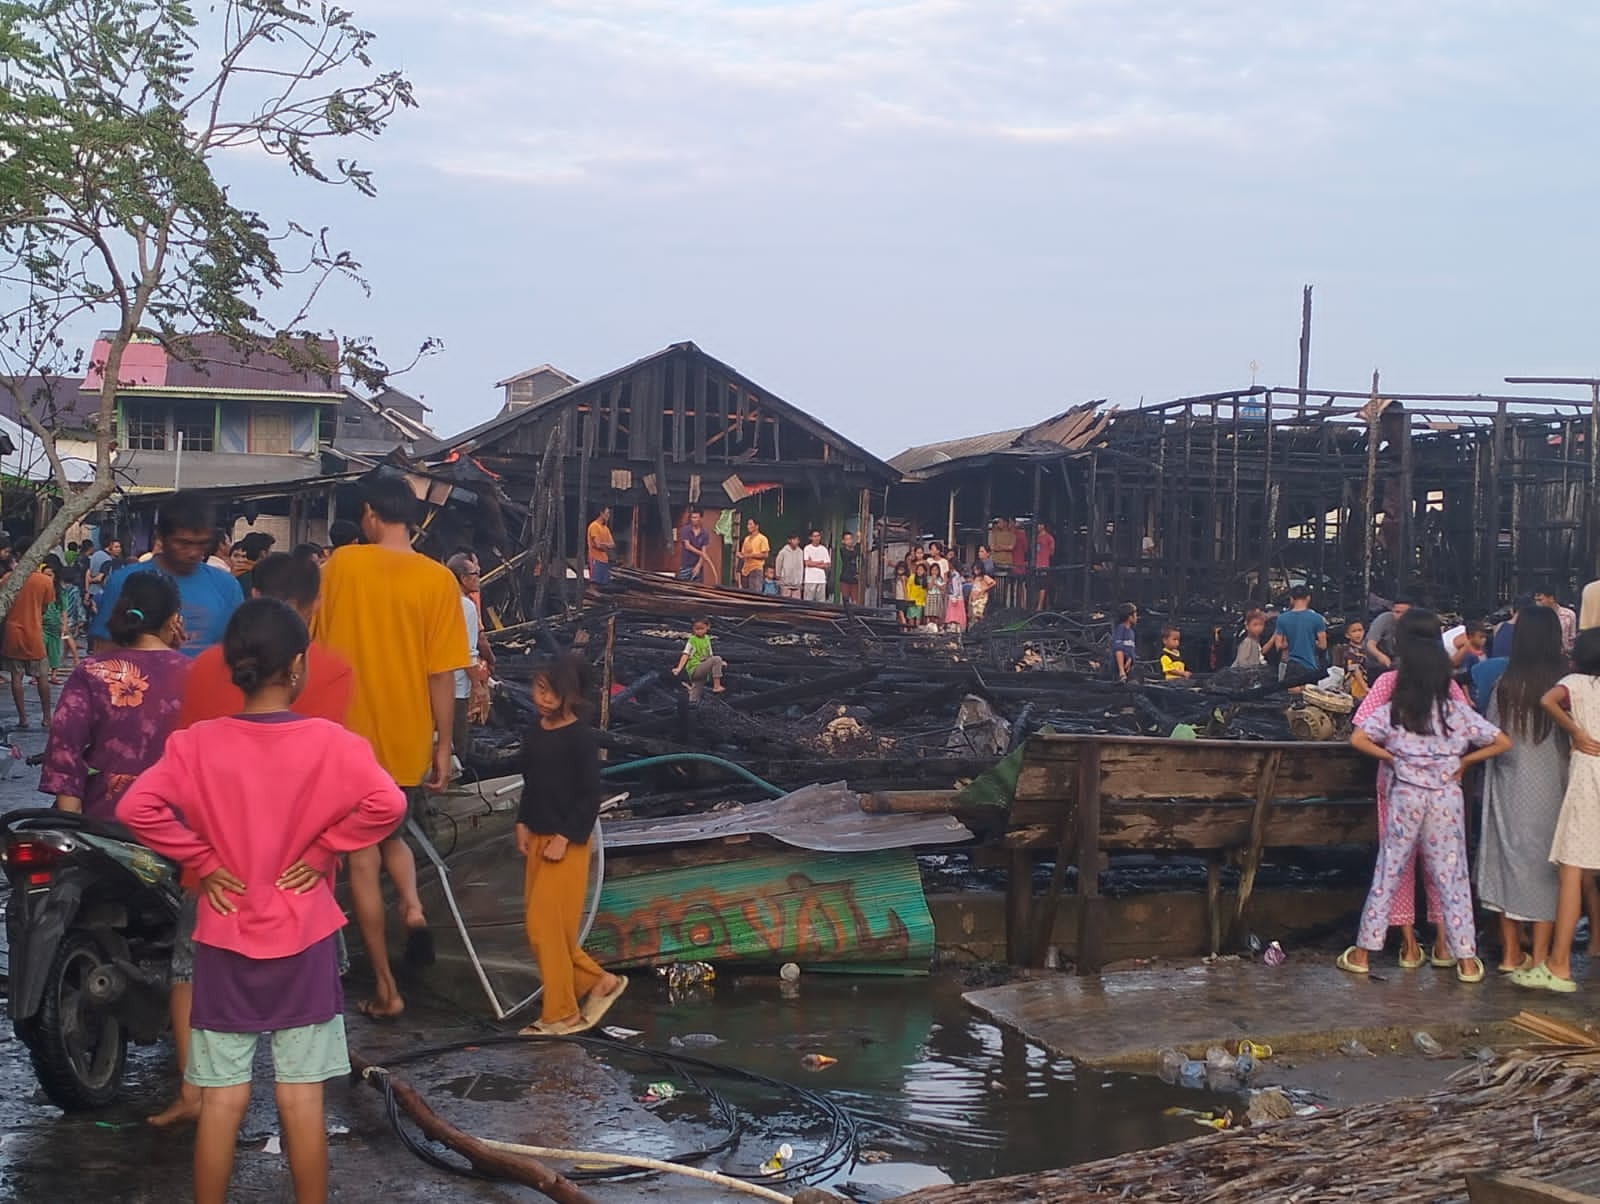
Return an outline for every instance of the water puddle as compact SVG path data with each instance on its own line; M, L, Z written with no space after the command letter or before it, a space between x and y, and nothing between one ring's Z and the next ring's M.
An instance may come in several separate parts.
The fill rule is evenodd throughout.
M525 1097L530 1092L530 1084L526 1081L490 1073L467 1074L442 1083L438 1089L459 1099L477 1102L515 1102Z
M722 1044L694 1053L825 1093L857 1118L864 1164L840 1179L909 1187L949 1179L956 1182L1049 1169L1197 1136L1201 1131L1192 1117L1165 1115L1167 1108L1211 1110L1238 1106L1237 1098L1183 1090L1149 1076L1085 1071L973 1013L960 999L962 985L950 978L848 979L809 973L796 992L783 992L776 976L719 979L714 995L685 1004L652 997L650 1006L630 1009L629 1023L644 1029L643 1043L662 1048L689 1034L715 1033ZM738 1161L758 1160L766 1148L787 1140L801 1148L815 1119L789 1099L762 1092L729 1090L748 1126ZM807 1068L807 1054L838 1059L821 1071ZM628 1059L617 1059L617 1067L642 1074Z

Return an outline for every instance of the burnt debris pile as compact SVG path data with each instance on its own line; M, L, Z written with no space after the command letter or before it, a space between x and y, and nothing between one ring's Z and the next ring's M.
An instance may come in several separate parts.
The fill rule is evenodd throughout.
M1224 674L1190 683L1119 683L1106 679L1109 622L1103 615L1079 617L1000 611L966 634L899 630L893 611L851 608L693 586L624 570L607 589L590 588L584 606L568 614L495 632L497 692L489 726L476 730L468 767L485 777L515 771L521 732L532 719L531 678L540 659L572 650L588 658L601 682L601 740L613 760L703 754L730 760L777 787L792 788L826 777L848 780L855 789L947 789L990 768L1040 729L1153 736L1194 735L1246 739L1286 739L1285 698L1275 679ZM697 617L710 618L715 652L726 660L726 693L695 696L672 672ZM669 806L684 801L706 780L727 778L680 762L664 766L652 784L651 797Z

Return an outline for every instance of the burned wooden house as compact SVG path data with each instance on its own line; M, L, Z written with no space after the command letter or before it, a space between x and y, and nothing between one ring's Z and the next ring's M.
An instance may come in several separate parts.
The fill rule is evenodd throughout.
M530 573L547 564L566 564L574 577L583 558L585 526L603 506L611 508L615 565L659 572L677 568L676 534L691 507L701 508L723 584L733 581L733 556L746 519L757 518L776 551L788 534L820 529L831 544L845 531L869 532L885 490L899 475L879 458L687 341L678 343L619 369L522 404L467 432L420 451L419 459L441 471L467 460L493 476L512 507L528 509L520 535L513 529L514 547L502 551L523 558Z
M1250 387L1116 412L1093 402L1031 427L910 449L890 461L906 475L890 506L901 530L950 541L965 561L1000 528L1020 530L1019 546L1032 546L1039 522L1050 524L1057 546L1046 580L1052 607L1089 610L1125 599L1171 611L1277 597L1295 583L1309 583L1329 611L1361 611L1373 595L1412 594L1439 606L1483 613L1539 587L1569 598L1595 574L1600 524L1594 498L1600 471L1600 403L1543 397L1427 395ZM999 574L1015 582L1021 563Z

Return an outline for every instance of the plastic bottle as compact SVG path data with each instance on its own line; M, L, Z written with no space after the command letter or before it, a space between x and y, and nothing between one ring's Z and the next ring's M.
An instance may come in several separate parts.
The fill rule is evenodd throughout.
M1182 1052L1172 1047L1162 1047L1157 1054L1157 1068L1159 1077L1166 1083L1173 1084L1178 1081L1179 1073L1183 1066L1188 1060Z
M1244 1042L1235 1062L1235 1069L1240 1077L1246 1077L1253 1073L1258 1067L1257 1062L1250 1049L1249 1042Z
M1193 1060L1185 1060L1178 1072L1178 1081L1181 1086L1192 1089L1198 1089L1206 1083L1206 1063Z
M1418 1051L1428 1057L1437 1057L1443 1053L1443 1048L1440 1043L1427 1032L1419 1030L1413 1035L1413 1044Z

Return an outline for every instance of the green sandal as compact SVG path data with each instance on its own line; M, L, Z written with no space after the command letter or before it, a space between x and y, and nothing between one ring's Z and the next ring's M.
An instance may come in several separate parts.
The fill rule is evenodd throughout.
M1528 989L1545 990L1557 993L1575 993L1579 986L1570 978L1564 979L1554 975L1543 963L1530 969L1520 970L1510 975L1510 981L1516 986Z
M1358 964L1350 960L1350 955L1360 947L1352 945L1341 953L1336 960L1336 965L1338 969L1354 974L1365 975L1369 973L1369 966Z
M1456 970L1456 976L1460 982L1468 984L1475 984L1483 982L1485 977L1485 970L1482 960L1476 957L1468 959L1476 968L1469 971L1463 970L1458 963Z

